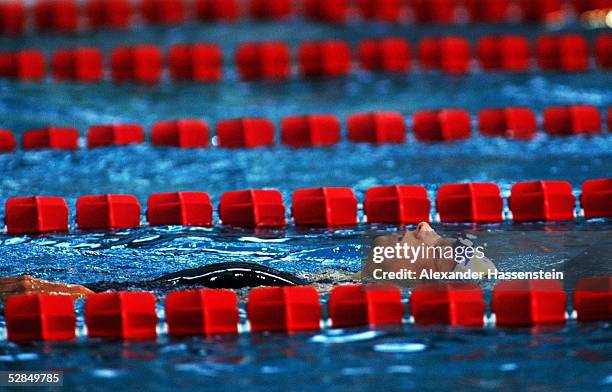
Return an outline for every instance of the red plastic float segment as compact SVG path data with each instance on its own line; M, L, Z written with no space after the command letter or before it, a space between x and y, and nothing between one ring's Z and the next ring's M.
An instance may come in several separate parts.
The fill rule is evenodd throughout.
M261 79L276 80L280 80L289 79L291 72L291 68L290 51L288 46L285 42L272 41L267 42L253 42L241 44L236 50L235 59L239 74L241 79L249 81Z
M612 217L612 178L605 178L601 179L593 179L585 181L582 186L582 192L580 197L580 201L584 214L584 218L607 217Z
M406 40L401 38L390 37L381 39L367 39L360 42L359 47L359 59L362 68L370 71L407 72L411 65L410 61L411 53L410 43Z
M315 331L320 329L320 325L322 309L318 293L313 286L287 286L285 287L259 287L252 289L249 293L247 305L247 314L252 332L284 332L291 333L303 331Z
M151 141L153 145L166 146L171 146L183 148L204 148L209 146L209 130L208 126L204 121L195 119L182 119L178 120L159 121L153 124L151 131Z
M84 82L93 82L102 80L104 74L103 63L103 55L101 49L90 47L81 47L74 49L61 49L54 52L52 62L53 76L59 80L72 80Z
M612 34L601 34L597 36L595 43L595 54L597 62L601 68L612 68Z
M364 285L343 285L334 287L330 293L328 303L328 310L332 328L341 328L359 326L378 326L390 324L401 324L404 311L404 306L401 300L401 291L397 286L385 284L368 284Z
M16 148L16 139L14 134L11 130L5 129L0 128L0 153L5 152L13 152Z
M11 235L20 234L34 234L57 231L68 231L69 211L65 200L61 197L39 196L33 196L31 197L15 197L7 199L5 210L5 223L7 227L7 233Z
M415 20L418 23L427 23L450 24L455 20L455 14L457 10L457 0L412 0L411 2L414 14Z
M85 6L85 12L88 21L89 27L95 30L105 28L125 29L130 26L132 19L132 8L129 0L88 0Z
M304 5L304 14L311 19L331 23L343 23L347 18L349 0L305 0Z
M261 118L243 118L239 119L233 119L218 121L216 130L218 141L218 146L226 148L253 148L265 146L270 146L274 145L274 125L269 119Z
M432 283L419 285L413 289L410 299L410 310L416 324L426 325L435 324L443 324L457 326L479 327L484 325L485 310L486 306L483 296L482 288L478 284L468 283Z
M493 183L465 183L463 184L445 184L440 187L437 194L436 207L442 222L464 222L487 223L494 223L502 221L503 202L498 185Z
M519 4L522 14L524 20L530 22L541 22L552 23L559 22L564 19L565 16L562 9L563 7L562 0L520 0Z
M141 14L145 22L154 24L173 25L178 25L184 22L186 10L183 0L142 0L141 5Z
M607 124L608 132L612 132L612 106L610 106L607 111Z
M508 35L504 36L486 36L479 39L477 46L478 56L481 68L486 70L523 71L529 70L531 60L531 56L529 42L526 37L513 35Z
M299 47L298 54L300 71L301 75L308 78L313 77L333 77L344 76L350 72L352 64L350 48L346 42L338 40L330 40L326 41L311 41L302 43Z
M170 292L166 299L165 308L166 320L168 327L168 334L172 336L211 335L224 334L237 334L239 318L238 303L237 296L232 290L212 289L195 290Z
M601 114L595 106L587 105L573 105L571 106L556 106L544 108L543 116L543 128L545 132L551 135L595 134L601 132L602 122Z
M197 0L195 6L196 15L199 20L206 21L214 21L235 22L239 16L239 8L237 0Z
M478 117L479 130L482 135L489 136L502 136L514 139L531 139L535 136L537 129L537 120L536 115L530 108L514 107L507 108L498 108L484 109L479 112Z
M581 17L581 14L586 13L590 11L594 11L603 10L603 11L612 9L612 0L573 0L572 5L577 15Z
M78 149L78 141L79 135L76 128L66 127L48 127L46 128L34 129L26 131L22 134L22 147L27 150L34 149L74 150Z
M577 313L577 317L578 321L585 322L608 321L612 320L612 276L585 278L578 281L573 296L573 306Z
M350 115L347 120L348 135L348 139L354 142L360 142L378 144L392 143L397 144L405 143L406 139L406 123L402 114L398 112L371 112L367 113L358 113Z
M429 222L431 205L425 187L414 185L396 185L394 186L383 186L370 188L366 191L364 205L364 212L367 217L368 223L410 224L416 224L422 222Z
M249 11L252 18L260 20L265 20L282 19L291 15L292 11L292 4L291 0L249 0Z
M452 74L464 74L468 72L470 67L471 55L470 43L467 39L460 37L454 37L450 36L439 38L425 38L420 41L418 45L419 60L422 68L428 70L435 69Z
M213 208L210 197L206 192L174 192L172 193L158 193L150 195L148 199L146 216L150 226L180 225L185 226L191 226L208 227L212 226L213 220Z
M466 5L470 18L474 22L479 22L500 23L508 21L510 1L508 0L467 0Z
M12 341L63 341L75 339L76 334L76 316L74 310L74 302L72 296L66 295L28 294L30 295L13 295L8 298L5 305L5 316L8 339Z
M572 72L576 72L585 71L589 66L589 52L588 43L585 37L579 34L563 34L561 35L541 35L536 41L536 55L539 66L544 70L550 70Z
M78 197L76 205L76 222L79 229L104 229L125 228L138 227L140 224L140 205L135 197L131 195L105 194L107 195L89 195Z
M351 188L329 187L323 187L321 188L314 188L300 189L293 192L291 209L294 220L297 225L312 226L336 226L353 225L357 224L357 200Z
M335 115L321 114L313 114L315 115L297 116L293 116L285 117L281 123L281 139L283 144L295 147L320 146L331 145L337 144L340 140L341 123Z
M156 329L158 320L155 307L156 299L152 293L148 292L109 292L92 294L87 297L84 308L85 318L89 337L113 338L118 339L154 339L158 336Z
M496 325L503 327L515 327L522 326L526 327L547 324L564 324L566 319L567 296L560 281L556 280L517 280L497 283L494 288L491 308L496 317Z
M223 224L238 227L281 227L286 225L286 210L282 198L282 194L276 190L241 190L226 192L222 194L218 210L220 218Z
M144 142L144 131L141 125L135 124L108 124L104 125L93 125L88 129L87 138L87 146L90 148L119 145L139 144Z
M79 11L77 1L73 0L38 0L34 6L34 14L35 24L38 30L43 31L51 31L61 33L75 33L78 27L78 21Z
M162 71L162 55L159 47L151 45L139 45L135 46L124 46L115 48L112 52L111 57L111 65L112 77L115 82L131 81L140 83L151 84L159 82Z
M202 44L178 44L171 47L169 53L169 64L170 74L173 79L177 81L191 81L208 82L217 81L221 79L223 72L223 55L221 50L218 45L201 43Z
M402 3L402 0L359 0L358 4L361 17L366 20L370 20L382 22L395 23L399 22L404 11Z
M44 78L46 73L46 66L44 54L38 50L23 50L16 52L10 52L0 53L0 77L14 78L19 80L34 81L40 80Z
M442 109L444 110L421 111L415 112L413 116L413 131L415 136L418 140L430 142L441 141L452 141L466 139L470 137L471 131L471 118L467 111L456 109Z
M24 32L26 17L26 8L24 4L21 0L16 1L5 1L0 4L0 34L11 35L18 35Z
M575 196L572 193L572 185L564 181L535 181L531 182L523 182L514 184L511 189L511 193L508 203L513 215L513 220L517 222L534 221L568 221L574 219Z

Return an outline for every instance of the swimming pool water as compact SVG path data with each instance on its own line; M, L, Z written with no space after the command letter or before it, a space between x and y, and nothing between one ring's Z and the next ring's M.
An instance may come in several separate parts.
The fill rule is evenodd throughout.
M116 342L89 340L57 344L36 343L20 345L0 340L0 369L63 369L66 385L76 390L184 390L205 389L316 390L335 388L342 390L459 389L601 390L612 385L612 331L609 323L578 325L572 321L564 328L531 330L421 328L411 325L376 331L354 329L295 335L248 335L226 339L171 339L164 335L155 342ZM585 179L611 176L612 140L606 131L601 136L552 138L540 134L533 142L522 142L476 136L462 143L447 145L417 143L410 135L405 146L368 146L343 142L334 147L296 150L283 147L234 151L212 148L196 151L156 148L147 145L66 152L37 151L0 154L0 200L33 194L65 196L72 210L79 194L132 193L145 205L149 193L195 189L210 193L216 206L223 191L248 188L279 188L288 206L292 190L313 186L350 186L361 201L366 188L387 184L425 184L432 200L439 183L488 180L499 184L506 197L513 182L540 179L569 180L577 192ZM240 83L229 65L224 82L210 85L178 84L167 81L156 87L105 84L85 85L48 81L30 84L0 80L0 125L19 133L33 127L53 124L79 127L82 134L91 123L135 122L148 126L158 120L186 117L204 118L211 126L219 119L243 116L264 116L278 123L285 115L328 112L343 118L349 113L365 110L398 110L407 115L419 109L452 107L467 108L473 115L483 107L521 105L540 111L548 105L576 103L594 104L602 111L612 103L612 73L595 70L575 75L533 72L519 75L477 72L460 78L419 71L400 76L356 72L344 79L308 82L295 78L285 83ZM42 278L79 283L103 281L132 282L155 278L170 271L223 261L251 261L294 272L318 283L324 293L331 281L347 280L360 268L362 236L372 228L362 225L337 231L295 229L261 232L223 228L144 228L114 232L56 234L45 236L0 236L0 276L29 273ZM76 36L29 36L21 40L0 38L0 48L38 47L50 52L55 48L87 44L109 49L120 44L154 42L166 48L172 43L202 41L221 42L227 56L239 41L283 38L294 46L303 39L336 37L355 43L361 38L394 34L414 39L431 34L458 33L473 37L492 32L518 32L532 36L546 30L537 26L403 27L373 24L350 25L345 29L299 22L291 23L189 26L174 29L140 28L130 34L105 32ZM612 272L610 221L579 219L573 223L516 225L510 222L486 226L436 225L436 229L450 236L458 231L473 230L487 246L499 269L531 270L557 268L574 278ZM485 284L487 297L492 284Z

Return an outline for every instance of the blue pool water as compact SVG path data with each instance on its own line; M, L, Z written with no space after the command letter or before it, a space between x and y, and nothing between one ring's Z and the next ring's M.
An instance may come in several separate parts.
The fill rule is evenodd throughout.
M609 323L579 325L572 321L565 328L530 330L421 328L408 324L399 328L374 331L354 329L295 335L242 335L238 338L174 340L162 335L157 342L113 342L82 339L73 343L17 345L0 340L0 369L62 369L66 385L76 390L183 390L206 389L317 390L335 388L340 390L405 389L601 390L612 386L612 328ZM386 184L425 184L433 201L438 184L467 181L492 181L498 183L506 197L513 182L536 179L570 180L577 194L584 179L611 176L612 140L608 131L596 137L549 138L541 134L531 143L473 136L470 140L450 145L425 145L410 136L407 145L378 147L344 142L332 148L294 150L283 147L232 151L213 148L194 151L154 148L148 145L67 152L34 151L0 155L0 200L33 194L65 196L73 213L77 195L103 193L132 193L144 204L150 193L183 190L209 191L215 205L223 191L248 188L278 188L289 206L292 190L313 186L350 186L361 201L366 188ZM184 117L204 118L212 125L218 119L242 116L265 116L277 122L288 114L328 112L343 118L349 113L364 110L398 110L408 115L419 109L450 107L466 108L473 114L485 106L526 105L540 112L545 105L590 103L603 110L612 103L612 73L597 70L575 75L535 72L518 75L478 72L459 78L418 71L399 77L359 72L340 80L307 82L295 78L286 83L239 83L228 56L226 79L215 85L174 84L168 81L152 88L104 83L95 86L49 82L29 84L0 80L0 125L20 133L29 128L51 124L76 126L83 132L91 123L136 122L147 126L158 120ZM36 237L0 235L0 276L29 273L42 278L83 284L101 281L132 282L150 279L175 270L224 261L251 261L292 272L315 282L324 295L331 282L348 281L360 267L363 235L372 227L363 226L335 231L294 229L264 232L223 228L144 228L114 232L75 232ZM239 41L283 38L294 45L304 39L337 37L354 43L365 37L392 34L415 38L431 34L458 33L472 37L491 32L518 32L532 36L545 31L543 27L479 26L453 28L429 27L418 29L368 24L351 25L344 29L301 23L188 26L176 29L141 28L130 34L105 32L74 37L33 35L19 40L0 37L0 48L37 47L47 49L88 44L108 49L123 43L155 42L166 48L174 42L221 41L227 55ZM434 225L441 233L451 236L458 231L473 230L487 245L490 256L501 270L563 269L569 277L565 287L570 291L577 277L612 273L612 223L606 220L578 221L570 223L550 224L470 226ZM491 282L485 283L485 292L490 297Z

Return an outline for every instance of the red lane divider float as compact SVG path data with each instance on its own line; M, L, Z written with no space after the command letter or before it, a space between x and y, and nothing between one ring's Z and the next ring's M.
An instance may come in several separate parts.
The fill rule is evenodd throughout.
M163 62L160 48L153 45L137 45L135 46L124 46L115 48L112 52L111 57L111 63L112 79L116 82L124 82L129 81L147 84L154 84L159 82L161 78Z
M577 320L584 322L607 321L612 319L612 275L605 277L601 277L585 278L578 281L574 292L573 301L573 306L577 313Z
M575 216L575 198L570 184L563 181L533 181L513 184L508 202L514 222L571 221ZM500 223L503 219L503 200L498 186L492 183L441 184L436 201L436 209L441 222ZM300 226L336 227L358 224L358 202L351 188L324 187L297 190L293 193L291 211L295 225ZM425 187L414 185L392 185L369 188L365 193L364 210L367 223L412 224L430 220L430 204ZM279 190L252 190L229 191L222 195L218 209L221 222L225 225L248 228L287 226L286 209ZM7 199L5 219L8 234L35 234L53 231L67 231L69 212L64 199L60 197L34 196ZM208 194L201 192L156 193L149 197L146 216L150 225L176 225L209 227L213 225L213 208ZM130 195L92 195L79 197L76 204L76 224L81 229L105 229L139 227L140 223L140 206L136 198ZM585 180L580 201L586 219L612 217L612 179Z
M53 75L56 80L69 80L83 82L96 82L102 80L104 72L103 65L103 55L100 49L88 47L82 47L74 49L63 49L55 51L53 55L52 62Z
M241 227L281 227L286 225L286 210L282 198L282 194L276 190L242 190L238 191L225 192L221 197L218 209L221 221L225 225Z
M41 149L66 150L74 150L78 149L78 144L79 134L77 129L68 127L48 127L46 128L34 129L24 132L22 136L22 146L24 150Z
M413 131L417 140L428 142L461 140L469 138L471 134L471 118L467 111L456 109L444 109L442 110L420 111L415 112L413 118Z
M281 140L283 144L294 147L330 146L339 143L340 139L341 126L340 122L336 116L328 114L314 114L316 115L296 116L289 116L284 118L281 122Z
M365 192L364 210L368 223L409 224L416 224L424 221L429 223L430 219L431 202L428 197L426 188L418 185L398 185L396 186L383 186L370 188Z
M534 181L532 182L523 182L514 184L511 189L511 193L508 203L513 215L513 220L517 222L542 221L567 221L574 220L574 212L575 198L572 192L571 184L564 181Z
M216 44L202 43L197 44L178 44L171 47L168 54L168 61L170 73L173 80L178 81L213 82L219 81L222 77L223 73L223 55L221 50Z
M589 49L587 40L584 36L577 34L564 34L562 35L544 35L537 38L536 45L536 53L538 64L542 70L577 72L583 71L587 69L589 65Z
M5 305L5 316L8 339L12 341L58 341L71 340L76 337L76 317L74 309L74 302L71 296L61 295L33 294L31 295L16 295L8 298Z
M550 324L563 324L566 320L567 296L563 289L561 282L556 280L527 280L523 281L510 281L497 283L494 288L491 308L496 317L496 325L503 327L532 326Z
M370 71L374 71L395 72L400 73L409 71L411 64L411 49L409 40L401 38L390 37L379 39L367 39L363 40L359 43L358 54L360 64L362 69Z
M246 310L251 332L276 332L293 333L306 331L315 332L322 328L322 305L317 291L313 286L253 287L248 296ZM567 296L559 280L516 280L497 283L494 288L491 309L497 327L528 327L566 323ZM238 334L240 325L237 294L230 289L200 289L170 292L166 297L165 306L167 332L171 336ZM115 339L156 339L158 323L155 297L151 292L111 292L92 294L86 298L84 316L88 336ZM4 309L8 339L15 342L75 340L77 320L72 297L67 295L30 294L9 296ZM405 321L401 290L396 286L385 284L353 284L336 286L331 290L327 304L330 328L339 328L392 325L400 325ZM486 314L482 288L475 283L440 283L420 284L414 288L409 298L410 313L416 325L447 325L467 327L484 327ZM579 322L612 321L612 276L601 276L579 280L574 291L573 305Z
M480 327L484 325L486 305L483 296L482 288L478 284L466 283L433 283L416 286L410 297L410 311L416 324L428 325L433 324L444 324L458 326L465 326Z
M612 178L606 179L594 179L588 180L583 183L581 196L580 197L580 202L583 209L585 218L604 217L612 217Z
M419 43L418 48L419 58L421 67L426 70L440 70L452 74L464 74L468 72L470 67L471 53L470 43L467 39L462 37L451 36L440 38L436 37L422 39Z
M368 113L358 113L350 115L347 119L348 137L349 141L376 144L400 144L405 142L406 138L406 123L402 114L398 112L370 112Z
M544 119L542 128L548 133L552 135L592 134L601 132L602 121L601 116L596 107L588 105L573 105L571 106L561 106L549 107L544 110L543 115Z
M498 185L493 183L466 183L464 184L445 184L440 187L438 191L436 203L436 208L440 216L440 222L461 222L492 223L501 222L503 219L503 202Z
M109 124L107 125L94 125L89 128L87 134L87 145L89 148L126 145L144 143L144 129L139 124Z
M131 25L133 17L132 12L132 8L129 0L88 0L85 5L85 13L88 25L92 30L97 30L106 28L119 29L126 29Z
M235 63L241 79L247 81L264 79L271 80L284 80L290 77L291 70L290 49L286 43L276 41L272 42L242 43L237 49L235 55Z
M273 123L269 119L261 118L241 118L237 119L222 120L217 123L216 131L218 140L218 146L225 148L250 148L274 145L275 128Z
M537 120L536 115L530 108L512 107L504 108L484 109L479 112L478 117L478 123L480 134L487 136L503 136L512 139L531 139L536 135L537 127Z
M304 78L329 77L337 77L347 75L351 70L352 63L351 56L351 50L349 46L346 42L338 40L328 40L326 41L311 41L302 43L299 47L298 54L300 73Z
M523 22L542 23L560 23L567 19L571 13L564 0L413 0L409 1L397 0L303 0L296 2L289 0L250 0L246 1L232 0L139 0L133 3L128 0L88 0L81 2L74 0L38 0L31 6L24 0L8 0L0 3L0 23L0 34L15 35L25 33L28 20L33 19L36 31L70 34L103 28L126 29L140 21L150 24L169 26L177 26L193 20L201 22L233 22L248 18L267 21L284 20L298 14L312 20L340 24L349 20L376 21L396 24L410 22L419 23L452 24L465 22L463 15L469 16L469 22L505 23L515 22L518 15ZM612 8L610 0L574 0L572 4L574 13L588 21L595 11L603 15ZM514 9L518 5L519 15ZM241 13L242 5L247 9Z
M377 326L391 324L401 324L404 311L404 306L401 300L401 292L398 287L391 285L380 285L370 284L368 285L342 285L333 288L330 293L328 303L329 316L332 328L341 328L359 326Z
M213 222L213 208L210 197L206 192L175 192L173 193L158 193L149 196L147 204L147 220L151 226L177 225L207 227L212 226Z
M16 52L8 52L0 53L0 77L9 78L25 81L35 81L43 79L46 73L46 66L44 54L38 50L23 50Z
M7 233L10 235L15 235L31 233L41 233L68 230L69 210L66 202L62 197L39 196L34 196L30 197L17 197L8 199L5 208L5 223L7 227Z
M239 17L239 6L237 0L196 0L195 7L196 19L203 22L235 22Z
M170 146L184 148L204 148L209 146L209 129L207 124L201 120L193 119L183 119L181 120L161 121L154 123L151 129L151 144L161 146Z
M140 4L141 10L141 14L145 22L147 23L171 26L179 25L184 23L186 14L185 3L181 0L142 0Z
M248 297L247 308L247 315L252 332L285 332L290 333L304 331L315 331L320 329L322 307L317 290L310 286L289 286L287 287L259 287L251 290Z
M292 197L292 206L291 210L295 223L302 226L336 226L355 225L357 222L357 200L352 189L348 188L332 187L324 187L320 188L314 188L302 189L294 191Z
M351 73L354 60L362 70L376 72L408 73L412 68L410 42L402 38L386 37L360 41L352 58L350 45L344 40L307 41L300 44L294 57L287 43L278 41L249 42L238 45L234 53L234 62L241 80L247 81L264 80L285 80L291 77L294 62L296 62L299 75L305 78L341 77ZM118 46L110 52L110 74L113 81L152 84L160 83L163 72L166 68L174 81L217 82L223 77L223 52L217 44L201 43L172 45L166 56L159 45ZM591 55L586 37L578 34L548 34L537 38L535 56L541 71L581 72L589 69ZM483 71L527 72L531 69L532 58L530 44L526 37L517 35L480 37L474 55ZM416 47L421 70L438 70L449 74L462 75L472 71L472 50L470 42L466 38L455 36L423 38ZM52 58L54 79L87 82L100 81L104 73L102 53L99 48L82 48L58 49ZM46 74L44 53L38 50L24 50L0 53L0 77L22 80L41 80ZM612 40L609 34L602 33L595 41L592 55L601 69L608 69L612 60Z
M168 294L165 305L166 320L168 327L168 334L174 336L210 335L227 334L238 334L239 313L237 296L233 290L211 289L199 289L201 290L177 291Z
M155 339L157 335L157 325L158 319L155 308L156 298L151 292L107 292L88 295L85 302L84 313L89 337L95 337L121 339Z
M5 129L0 129L0 152L11 152L15 150L17 144L15 136L11 130Z
M92 195L82 196L77 199L76 208L76 222L79 229L112 229L138 227L140 224L140 205L137 199L131 195Z
M479 39L477 46L478 58L481 69L486 70L494 70L520 72L528 70L531 65L531 54L529 41L526 37L515 35L505 35L503 36L486 36Z

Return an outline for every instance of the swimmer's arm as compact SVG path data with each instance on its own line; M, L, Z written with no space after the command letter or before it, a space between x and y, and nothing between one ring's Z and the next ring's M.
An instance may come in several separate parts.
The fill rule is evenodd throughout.
M4 301L8 297L12 295L25 294L52 294L69 295L75 298L84 297L94 292L86 287L81 285L52 282L44 280L28 275L22 275L14 277L0 278L0 300Z

